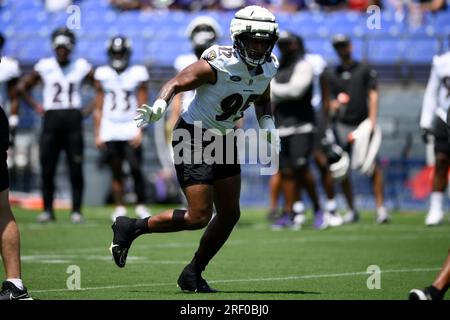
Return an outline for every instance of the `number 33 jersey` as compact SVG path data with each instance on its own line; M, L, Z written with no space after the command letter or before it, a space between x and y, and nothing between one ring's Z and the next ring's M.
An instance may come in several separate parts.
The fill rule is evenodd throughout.
M93 67L84 59L77 59L70 62L67 66L61 67L55 58L43 58L35 65L34 69L40 76L43 82L43 106L45 110L56 110L74 108L78 109L81 108L82 104L80 93L80 86L83 80Z
M270 60L266 62L258 68L254 75L251 75L246 64L232 46L220 46L214 45L208 49L203 53L201 58L206 60L216 71L217 79L215 83L208 83L201 86L196 89L194 98L191 101L187 109L183 111L182 117L187 123L194 124L194 121L201 121L203 129L218 129L223 133L228 129L234 128L236 121L243 117L244 112L257 97L264 93L271 80L275 75L278 67L278 62L273 54Z
M149 75L145 66L139 65L130 66L120 73L108 65L97 67L94 75L94 79L99 81L104 92L104 96L100 132L100 137L105 141L125 141L130 140L136 135L139 130L133 120L136 113L137 103L136 91L141 84L149 80Z

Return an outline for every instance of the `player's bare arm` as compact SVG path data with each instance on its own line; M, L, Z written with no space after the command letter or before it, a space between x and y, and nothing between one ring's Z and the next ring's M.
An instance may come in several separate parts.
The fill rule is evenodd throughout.
M87 117L88 116L92 113L95 108L96 104L96 98L92 99L88 104L88 105L83 108L81 110L83 117ZM95 81L94 76L94 69L91 69L88 73L83 80L83 83L87 84L91 86L94 86Z
M177 93L193 90L206 83L216 83L216 74L213 69L206 60L202 59L194 63L184 69L173 78L166 83L162 88L159 95L159 99L164 99L168 104Z
M373 89L370 89L368 93L368 109L369 118L371 122L372 126L372 129L374 129L376 125L377 120L378 106L379 95L377 90Z
M260 128L268 131L266 138L269 143L273 144L277 153L279 153L281 149L281 143L280 138L276 129L272 113L271 103L270 96L270 83L263 94L256 99L254 103L256 115L259 123Z
M10 110L11 110L10 114L13 115L18 115L19 111L19 100L17 87L19 80L18 78L14 78L7 82L7 92L10 103Z
M264 116L266 115L272 117L271 101L270 96L270 84L266 89L263 94L256 99L254 103L256 115L258 120L259 120Z
M31 92L32 88L38 84L41 80L40 76L37 71L32 71L31 73L23 77L19 82L17 88L19 94L36 112L40 114L44 112L44 109L41 103L38 102L32 97Z
M137 122L138 128L150 122L158 121L162 116L175 95L181 92L193 90L207 83L216 83L216 73L206 60L199 60L184 69L173 78L166 82L160 91L158 98L151 107L144 104L137 110L138 114L135 118Z
M146 103L147 103L148 97L148 81L144 81L146 82L141 82L137 90L137 98L138 106L142 105ZM136 148L140 146L142 142L143 136L143 129L139 130L136 136L129 142L133 148Z
M101 149L105 146L103 141L101 141L99 134L102 115L104 96L104 92L100 83L98 80L94 80L94 86L96 93L94 103L94 110L93 114L94 118L94 133L95 143L97 147Z

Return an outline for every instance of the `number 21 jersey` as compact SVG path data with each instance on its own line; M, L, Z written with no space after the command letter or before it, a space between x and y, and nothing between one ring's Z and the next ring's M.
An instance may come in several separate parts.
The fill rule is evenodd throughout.
M71 109L72 108L79 109L82 107L82 103L80 93L80 86L83 80L93 67L85 60L81 58L70 62L67 66L61 67L54 57L53 57L41 59L35 66L34 69L40 76L43 82L43 106L46 111L51 110Z

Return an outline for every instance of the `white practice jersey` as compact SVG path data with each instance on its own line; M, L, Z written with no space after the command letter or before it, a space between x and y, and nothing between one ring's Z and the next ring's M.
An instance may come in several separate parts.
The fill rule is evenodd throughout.
M442 55L438 55L433 58L432 66L429 80L425 92L421 114L420 123L420 127L428 129L431 128L434 115L439 116L446 123L446 113L450 106L450 51Z
M320 54L313 54L307 53L304 57L306 61L308 61L313 67L314 78L313 79L313 90L312 105L316 111L320 109L321 103L321 97L320 76L324 71L327 65L327 63Z
M82 105L80 90L81 83L92 68L92 67L86 60L81 58L70 62L67 66L61 67L55 57L41 59L35 66L34 69L40 76L43 82L43 106L45 110L51 110L72 109L70 108L80 109Z
M8 100L7 95L7 85L8 81L12 80L12 79L20 77L20 71L18 62L16 60L6 57L1 57L0 68L0 104L3 108L7 109L7 104Z
M100 82L104 93L104 98L102 112L102 117L100 127L100 136L103 141L123 141L132 140L139 130L133 120L136 114L136 109L138 106L136 91L141 84L149 80L149 75L145 66L140 65L130 66L121 73L117 73L117 71L108 65L97 67L93 77Z
M176 58L174 63L174 67L177 72L178 73L184 69L188 66L194 63L199 60L195 54L191 53L192 54L185 54L181 55ZM190 102L194 96L194 90L190 90L192 91L187 91L182 93L182 111L188 110L187 109Z
M277 71L278 65L278 61L273 54L272 59L262 65L262 72L254 76L250 75L246 64L235 51L232 46L222 46L214 45L208 49L202 54L202 58L208 61L211 66L217 71L217 81L213 84L205 84L197 88L193 99L186 110L182 114L183 119L188 123L192 124L196 121L202 121L202 127L206 129L218 129L223 133L228 129L234 128L236 121L243 117L244 111L257 97L264 93Z

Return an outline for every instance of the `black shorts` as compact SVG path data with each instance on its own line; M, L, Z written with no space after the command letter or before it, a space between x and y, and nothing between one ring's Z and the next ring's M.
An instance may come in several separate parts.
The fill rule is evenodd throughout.
M8 169L7 164L7 151L9 144L9 125L8 120L4 111L0 105L0 192L6 190L10 185Z
M448 129L446 124L440 117L436 116L433 121L432 131L435 138L434 147L436 154L437 152L444 153L450 156L450 151L449 134Z
M303 166L307 165L313 149L314 139L314 133L309 133L295 134L285 137L281 137L281 150L279 160L280 169L296 169Z
M105 155L106 160L109 161L117 159L124 160L128 158L127 155L130 153L134 153L139 156L140 156L141 152L141 147L135 148L132 147L129 143L129 141L108 141L104 144L106 144L106 148Z
M208 184L212 185L214 181L238 175L241 171L238 159L238 154L236 142L236 138L229 138L232 136L228 136L215 135L211 142L204 139L199 140L194 135L194 125L187 123L180 117L175 127L173 136L172 145L174 152L174 160L177 177L179 183L182 188L192 185L201 184ZM217 139L222 139L223 146L221 160L215 162L210 160L213 158L205 157L206 152L205 148ZM177 138L176 130L183 129L189 133L190 139ZM226 161L227 155L226 149L227 141L231 143L230 147L233 152L229 161ZM203 128L202 135L207 131ZM212 156L217 156L213 151Z

